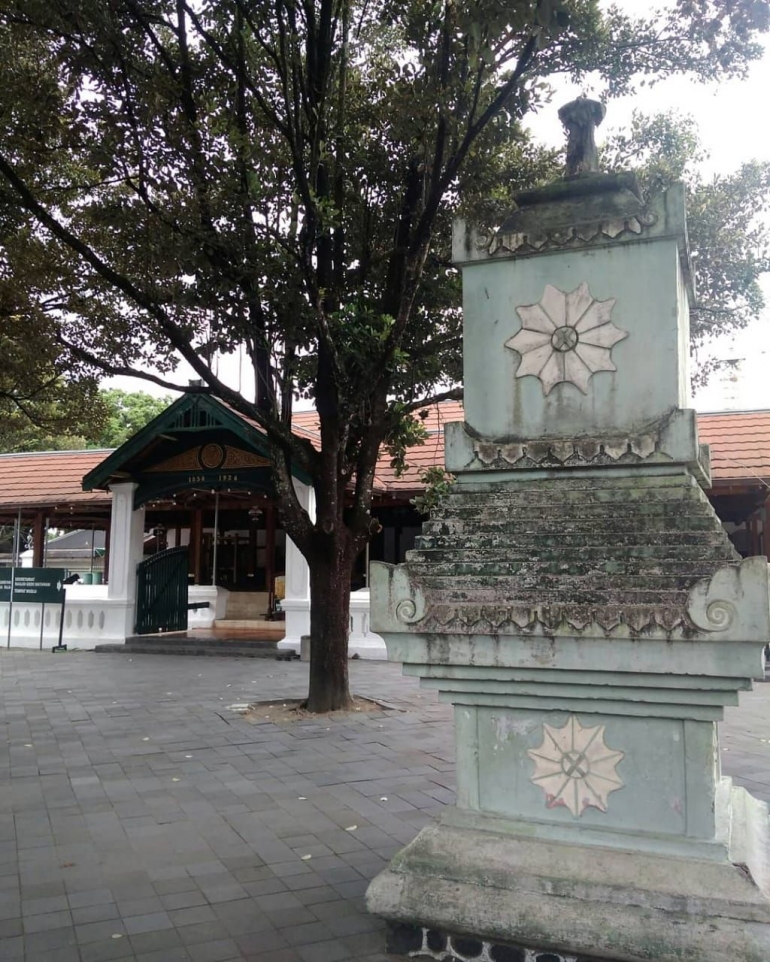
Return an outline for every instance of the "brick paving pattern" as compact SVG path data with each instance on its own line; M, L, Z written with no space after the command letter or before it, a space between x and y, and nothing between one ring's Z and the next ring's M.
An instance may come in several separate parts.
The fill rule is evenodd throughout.
M281 725L238 715L231 704L302 696L308 673L305 664L243 659L193 659L158 656L111 657L76 651L64 655L4 650L0 654L0 716L5 732L0 759L0 959L30 962L149 962L258 960L268 962L386 962L383 925L364 911L363 894L370 878L454 797L451 709L401 675L399 666L352 661L353 690L386 702L391 710ZM770 801L770 686L761 685L736 709L728 709L723 768L760 796Z

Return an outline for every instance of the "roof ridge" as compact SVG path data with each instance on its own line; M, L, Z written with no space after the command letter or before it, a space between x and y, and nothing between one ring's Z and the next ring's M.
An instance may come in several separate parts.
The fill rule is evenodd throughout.
M0 453L0 458L5 459L17 457L25 457L47 456L54 455L59 456L81 454L103 454L116 450L113 448L87 448L85 449L48 450L44 451L16 452L4 452Z
M696 411L697 418L706 417L729 417L745 415L753 415L770 414L770 408L762 408L758 409L746 409L730 411Z

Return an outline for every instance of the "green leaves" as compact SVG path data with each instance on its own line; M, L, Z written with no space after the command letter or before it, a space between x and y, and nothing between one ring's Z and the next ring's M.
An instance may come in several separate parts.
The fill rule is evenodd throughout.
M391 405L389 412L389 425L382 444L391 459L391 466L395 471L397 477L400 477L408 468L406 457L409 448L423 444L428 436L422 420L409 413L404 405L397 402Z
M437 508L441 506L451 492L455 482L454 476L450 474L441 466L433 466L423 471L420 476L421 483L425 486L423 493L414 498L410 501L421 514L428 516Z
M770 229L765 216L770 208L770 163L748 162L731 174L705 178L700 171L706 157L694 120L675 111L648 116L636 112L629 129L611 134L603 150L603 161L610 170L633 168L647 194L659 193L676 181L683 180L687 188L688 233L696 285L696 298L691 307L690 323L692 344L695 349L712 338L744 327L761 313L766 303L758 280L770 270ZM702 381L708 377L709 368L701 366L695 370L695 380Z
M0 261L26 300L25 312L45 320L55 349L50 360L92 377L95 369L172 379L183 359L216 395L252 413L285 451L285 423L294 397L313 397L341 453L311 461L320 493L359 476L364 499L379 444L388 438L397 463L414 427L408 412L413 401L455 384L461 376L459 278L448 263L451 220L457 213L492 223L510 205L512 192L556 176L559 158L532 145L525 131L527 115L548 103L550 77L567 74L580 85L589 77L608 99L675 73L701 77L740 75L759 53L758 37L769 28L767 4L752 0L679 0L669 12L633 17L591 0L260 0L0 0L0 90ZM732 319L759 303L755 281L765 262L760 236L719 215L735 256L710 261L714 287L700 284L712 311L726 289ZM647 130L647 148L618 137L613 162L643 166L650 189L660 189L683 169L694 148L688 129L662 123ZM693 224L713 225L708 210L755 196L762 177L746 173L740 182L693 186ZM242 351L262 388L257 405L217 377L216 354ZM706 264L709 244L704 242L698 257Z
M162 412L171 404L173 398L168 395L156 397L143 392L129 392L114 388L100 391L100 399L107 412L103 429L95 442L97 447L115 448L121 445Z

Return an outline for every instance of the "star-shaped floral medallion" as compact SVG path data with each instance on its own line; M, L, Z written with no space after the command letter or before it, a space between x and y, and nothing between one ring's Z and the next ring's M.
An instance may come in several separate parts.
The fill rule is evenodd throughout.
M535 763L535 772L531 777L532 782L542 788L546 796L546 806L550 808L565 806L575 818L580 816L587 807L595 807L605 813L609 793L625 786L616 771L616 765L625 757L623 752L609 749L604 742L605 726L583 727L573 714L562 729L543 724L544 736L542 746L528 751L528 755Z
M505 346L521 354L521 361L516 372L517 378L529 375L537 376L542 383L544 394L548 395L555 385L564 382L573 384L587 395L590 376L599 371L617 371L610 354L612 347L629 335L611 323L611 314L617 300L596 301L591 295L587 283L583 282L572 292L566 293L548 284L539 303L515 308L522 322L522 328L506 342Z

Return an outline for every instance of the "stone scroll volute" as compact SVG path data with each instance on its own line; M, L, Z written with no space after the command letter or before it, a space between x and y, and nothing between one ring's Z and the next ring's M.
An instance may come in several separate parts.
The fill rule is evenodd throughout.
M374 631L383 632L405 632L424 618L426 609L425 598L420 588L412 582L403 566L396 566L380 562L372 562L370 566L370 591L372 610L377 612L377 624L373 624Z
M741 641L758 633L765 637L770 637L770 593L768 583L768 565L765 557L752 557L743 560L740 564L726 566L720 569L709 579L705 579L697 583L690 592L687 607L687 615L698 630L709 634L718 634L721 639Z

